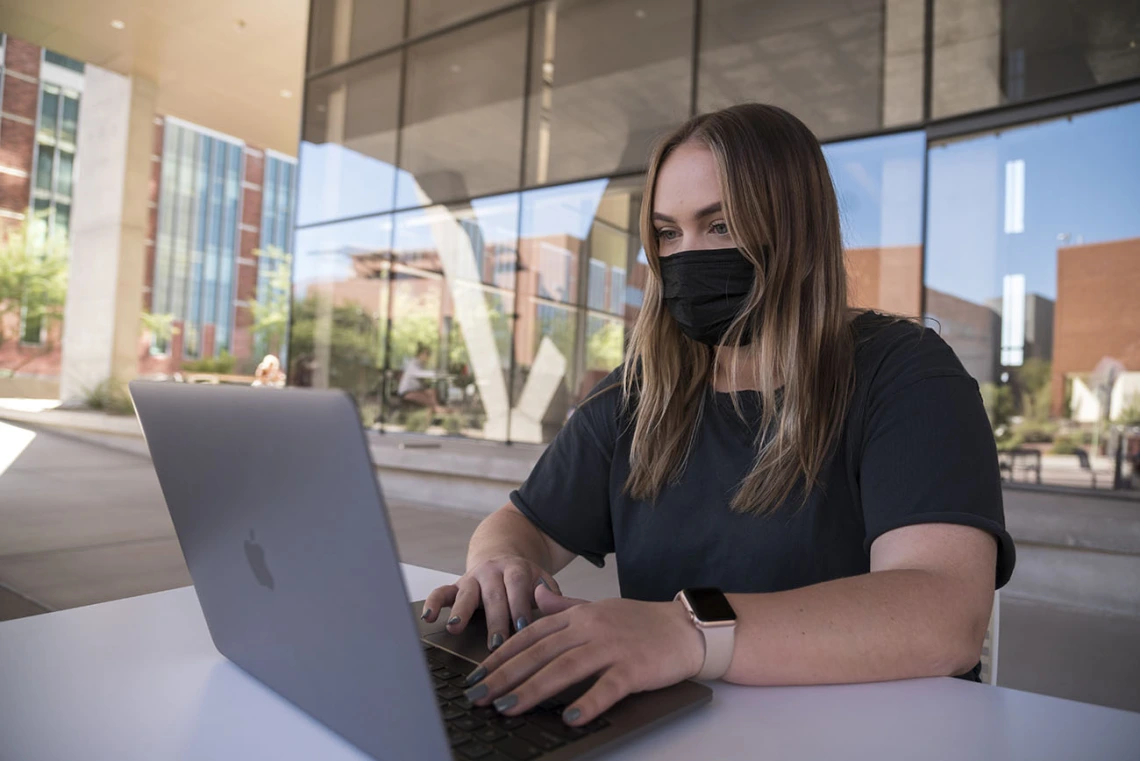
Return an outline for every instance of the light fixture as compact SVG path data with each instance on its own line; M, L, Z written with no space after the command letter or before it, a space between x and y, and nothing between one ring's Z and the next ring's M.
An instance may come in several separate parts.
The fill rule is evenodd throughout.
M284 98L291 98L293 94L291 90L285 89L280 90L280 96Z
M460 73L462 69L461 65L456 63L450 66L450 71L456 74Z
M639 19L645 19L648 13L643 9L637 9L635 12L635 17Z
M110 22L111 27L117 30L123 30L125 27L125 22L119 19L115 19Z

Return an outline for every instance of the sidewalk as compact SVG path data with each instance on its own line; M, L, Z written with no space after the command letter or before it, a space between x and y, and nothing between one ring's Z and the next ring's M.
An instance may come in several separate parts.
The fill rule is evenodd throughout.
M544 448L538 445L495 442L407 433L381 433L370 429L368 439L372 457L388 497L486 515L506 503L509 493L525 480ZM55 403L42 400L0 399L0 421L42 428L67 437L136 455L150 457L139 424L133 416L110 415L101 412L57 409Z

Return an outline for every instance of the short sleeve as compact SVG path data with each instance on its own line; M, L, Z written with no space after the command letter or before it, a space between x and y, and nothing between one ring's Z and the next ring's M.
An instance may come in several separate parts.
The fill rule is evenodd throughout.
M610 511L610 474L616 435L616 398L620 393L616 388L597 392L574 413L542 455L523 485L510 495L511 502L539 529L562 547L585 558L598 567L604 566L604 557L615 550Z
M951 349L935 333L914 331L890 351L877 372L868 399L859 468L859 490L866 532L865 547L869 551L874 539L898 527L926 523L950 523L976 527L993 535L998 543L995 589L1003 586L1011 576L1015 561L1015 546L1005 527L1000 477L995 444L976 381L966 373Z

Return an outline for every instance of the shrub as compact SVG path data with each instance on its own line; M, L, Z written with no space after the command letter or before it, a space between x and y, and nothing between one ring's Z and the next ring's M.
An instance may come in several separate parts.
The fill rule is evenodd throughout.
M410 432L421 433L427 431L431 424L432 418L430 410L424 409L408 412L405 417L404 426L406 431Z
M1072 455L1077 453L1081 448L1082 439L1080 434L1062 434L1055 438L1051 453L1058 455Z
M198 360L184 361L181 366L183 371L197 373L232 374L237 360L224 349L216 357L206 357Z
M133 404L122 383L109 379L100 383L93 389L87 392L85 399L86 406L90 409L116 415L134 415L134 409Z

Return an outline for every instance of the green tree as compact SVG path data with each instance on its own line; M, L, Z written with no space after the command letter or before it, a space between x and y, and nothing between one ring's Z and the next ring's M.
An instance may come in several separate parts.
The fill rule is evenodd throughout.
M1120 412L1114 422L1126 426L1140 426L1140 393L1133 393L1128 398L1127 403Z
M46 326L61 319L67 291L68 258L66 237L61 233L49 236L45 220L35 218L29 211L23 223L7 230L0 238L0 316L12 314L19 317L17 324ZM0 320L0 342L19 338L5 329L5 324L12 320Z
M174 336L180 332L178 327L174 325L174 315L169 313L157 314L144 311L141 315L141 322L143 331L150 335L152 342L161 349L165 350Z
M1026 419L1037 422L1042 422L1048 419L1051 402L1051 362L1035 357L1027 360L1013 374L1014 383L1020 403L1020 412Z
M592 332L587 342L587 365L589 369L608 370L615 368L622 363L624 352L624 327L619 323L607 320L600 328Z
M322 309L331 309L328 354L328 376L330 386L345 389L361 401L377 392L380 376L378 321L358 305L330 306L314 295L293 305L293 318L289 350L295 364L316 361L318 356L316 348L318 317Z
M259 269L269 273L259 287L258 298L250 301L249 306L253 321L251 328L255 342L256 351L259 356L268 353L281 355L285 346L285 339L289 324L291 300L290 295L292 274L292 255L274 246L270 246L263 250L256 250L252 253L259 258Z
M1015 411L1015 407L1011 388L1007 385L1000 385L992 383L982 383L980 389L985 408L990 419L991 425L995 430L1008 424Z

